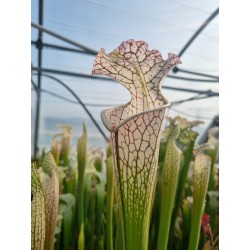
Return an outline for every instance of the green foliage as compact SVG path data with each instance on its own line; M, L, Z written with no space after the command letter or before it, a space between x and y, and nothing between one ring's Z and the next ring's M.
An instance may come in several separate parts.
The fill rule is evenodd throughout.
M195 159L193 170L193 206L192 211L191 230L189 244L189 250L197 249L198 248L200 233L201 223L201 219L204 207L205 198L208 186L209 179L210 175L211 163L211 159L205 151L209 149L209 145L201 145L198 150Z
M158 240L157 249L160 250L165 250L167 247L171 220L172 212L174 205L177 184L180 165L181 155L181 151L176 145L175 141L179 136L179 125L175 125L171 127L170 126L168 134L166 152L164 162L163 164L161 190L161 203L160 224L158 236Z
M72 235L73 230L73 226L75 213L75 205L76 201L74 195L73 195L70 193L65 193L67 194L62 194L60 197L60 201L62 202L61 207L61 211L63 218L63 249L65 249L66 250L70 248L70 243Z
M117 189L114 177L113 151L109 144L105 150L87 148L87 130L84 124L82 136L79 138L76 152L69 147L70 137L64 139L66 131L71 136L70 130L64 131L54 137L51 146L51 154L46 153L32 165L32 243L40 236L40 241L32 244L32 249L51 249L51 245L47 247L42 247L45 243L45 231L47 225L51 225L49 241L54 249L73 250L77 249L92 250L125 250L122 234L121 220L119 212ZM185 119L178 117L171 120L164 130L160 144L157 184L152 207L149 238L149 249L187 250L190 243L190 249L218 249L219 235L218 150L218 142L211 135L209 141L215 148L204 146L193 154L193 150L197 134L193 129L199 122L189 122ZM51 210L46 209L46 199L58 204ZM202 164L200 158L202 153L203 159L210 159L210 165ZM174 134L174 129L179 127L179 133ZM207 168L205 172L197 171L203 168ZM40 202L36 207L34 207L34 201ZM173 153L173 149L177 152L178 157ZM197 160L200 166L197 170ZM202 179L202 183L196 180Z

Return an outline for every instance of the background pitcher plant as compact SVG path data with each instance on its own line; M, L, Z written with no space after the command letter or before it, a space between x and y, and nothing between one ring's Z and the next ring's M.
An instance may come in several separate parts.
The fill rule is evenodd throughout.
M179 57L170 52L167 60L163 60L162 56L158 50L148 50L148 46L146 42L140 41L129 40L122 43L119 47L107 55L102 48L96 57L93 68L92 74L98 75L106 75L119 82L128 89L131 94L131 100L126 104L116 108L113 108L102 111L101 116L103 122L106 127L111 133L113 146L115 169L115 176L119 199L119 204L122 221L121 220L125 247L123 246L126 250L135 249L147 249L150 219L157 177L158 160L160 135L163 120L166 108L171 104L162 96L160 88L163 81L167 74L176 64L181 63Z

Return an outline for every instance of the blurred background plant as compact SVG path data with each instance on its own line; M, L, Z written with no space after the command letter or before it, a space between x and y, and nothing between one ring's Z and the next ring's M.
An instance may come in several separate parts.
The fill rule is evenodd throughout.
M62 132L55 135L52 140L51 147L51 153L44 152L32 162L32 249L63 249L67 250L80 249L95 250L109 249L122 249L122 234L119 225L120 221L118 205L118 198L114 181L114 170L111 144L107 144L106 149L96 148L89 149L87 143L87 129L84 123L82 135L78 140L77 150L73 150L71 143L72 135L72 130L69 126L61 125ZM218 135L218 129L213 127L208 134L209 145L205 144L194 147L198 133L193 130L193 126L197 126L202 123L198 121L191 122L178 116L173 119L168 117L167 124L162 133L159 155L158 179L151 218L149 238L149 249L189 250L202 249L219 249L219 192ZM163 185L168 175L164 173L168 167L169 159L167 153L174 144L180 158L176 172L174 187L169 195ZM162 219L169 221L160 227ZM168 212L163 210L167 206Z

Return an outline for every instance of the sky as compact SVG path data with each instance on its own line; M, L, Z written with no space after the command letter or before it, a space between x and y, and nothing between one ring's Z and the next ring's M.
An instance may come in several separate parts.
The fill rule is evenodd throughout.
M150 50L155 49L160 51L165 60L169 52L178 54L189 39L200 26L218 7L218 1L178 0L137 1L91 0L60 0L48 1L44 0L44 27L84 45L98 51L103 48L109 53L119 46L121 42L130 39L147 41ZM81 134L81 128L79 122L86 121L89 128L89 136L100 145L104 145L104 140L88 118L83 109L78 105L61 100L46 93L42 93L39 143L41 147L48 143L48 138L57 131L56 124L52 127L48 126L48 118L52 117L57 118L56 123L72 123L76 138ZM106 108L126 103L131 99L127 90L118 83L105 81L96 81L88 79L68 77L69 76L54 75L67 84L77 93L83 102L91 105L96 104L107 104L107 107L97 107L87 106L105 132L110 134L102 125L100 118L100 111ZM178 68L219 76L219 15L217 15L194 41L181 58L182 64ZM91 74L94 57L75 53L65 52L44 48L43 53L43 68L65 70L80 73ZM219 97L214 97L197 101L186 102L168 110L167 114L171 116L182 115L190 120L199 119L204 121L204 125L200 126L199 130L201 134L213 118L219 111ZM200 90L211 90L219 92L219 83L213 83L195 82L178 80L167 77L162 85L174 87L188 88ZM72 95L54 81L42 78L42 89L54 92L74 101ZM163 89L163 95L171 102L192 97L196 94ZM31 21L38 24L38 1L32 0ZM48 35L44 34L43 38L44 42L71 47L74 47ZM35 104L36 98L34 91L32 91L32 127L34 127ZM32 66L37 66L37 49L32 45ZM31 38L35 42L38 34L36 29L32 28ZM197 76L178 73L178 76L197 78ZM37 79L34 75L33 79L36 83Z

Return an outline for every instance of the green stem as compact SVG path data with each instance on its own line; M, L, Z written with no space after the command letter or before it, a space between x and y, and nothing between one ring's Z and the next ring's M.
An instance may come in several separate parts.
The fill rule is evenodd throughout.
M167 248L169 233L171 218L175 197L178 178L180 163L181 156L181 152L175 144L175 140L179 134L179 129L176 125L173 129L168 139L166 154L163 166L161 196L161 205L160 224L158 238L157 250L164 250Z
M103 244L102 245L103 239L103 233L102 235L104 225L103 220L103 212L105 205L105 200L104 202L105 196L105 188L106 180L103 179L105 178L103 174L103 173L96 172L96 183L95 181L96 189L96 203L97 207L95 217L96 215L96 228L95 232L96 236L96 244L98 247L98 249L102 250ZM98 176L99 180L97 178Z
M107 249L112 250L113 250L113 209L114 189L114 169L112 156L106 159L107 175L107 218L106 238L107 244Z
M62 223L63 237L63 249L66 250L71 249L72 245L73 242L71 241L73 234L73 228L75 213L75 196L70 193L65 193L67 194L62 194L60 197L60 199L63 203L63 213L62 211L63 217ZM61 246L60 250L62 248Z
M194 165L193 178L193 207L192 214L191 229L189 245L189 250L194 250L198 249L199 238L201 225L201 219L204 203L207 190L208 186L210 171L211 162L211 158L207 155L200 151L197 154Z
M81 229L79 234L78 243L78 250L83 250L84 248L85 243L84 238L84 226L82 222Z
M78 159L78 178L77 207L78 225L79 233L80 231L79 240L81 237L81 245L83 244L82 248L77 247L79 248L77 249L84 249L84 176L85 172L87 157L87 135L86 126L84 123L83 128L83 135L79 138L78 143L77 151ZM83 243L82 242L83 239Z
M201 222L201 218L202 212L199 212L200 209L197 208L192 211L194 211L192 216L191 228L190 241L189 246L189 250L194 250L198 249L199 238L201 225L200 222ZM196 211L196 214L193 214L195 213Z
M188 199L184 199L183 201L182 210L182 235L181 239L182 239L180 243L181 243L181 249L185 249L187 248L187 244L189 240L189 237L191 225L191 203Z

